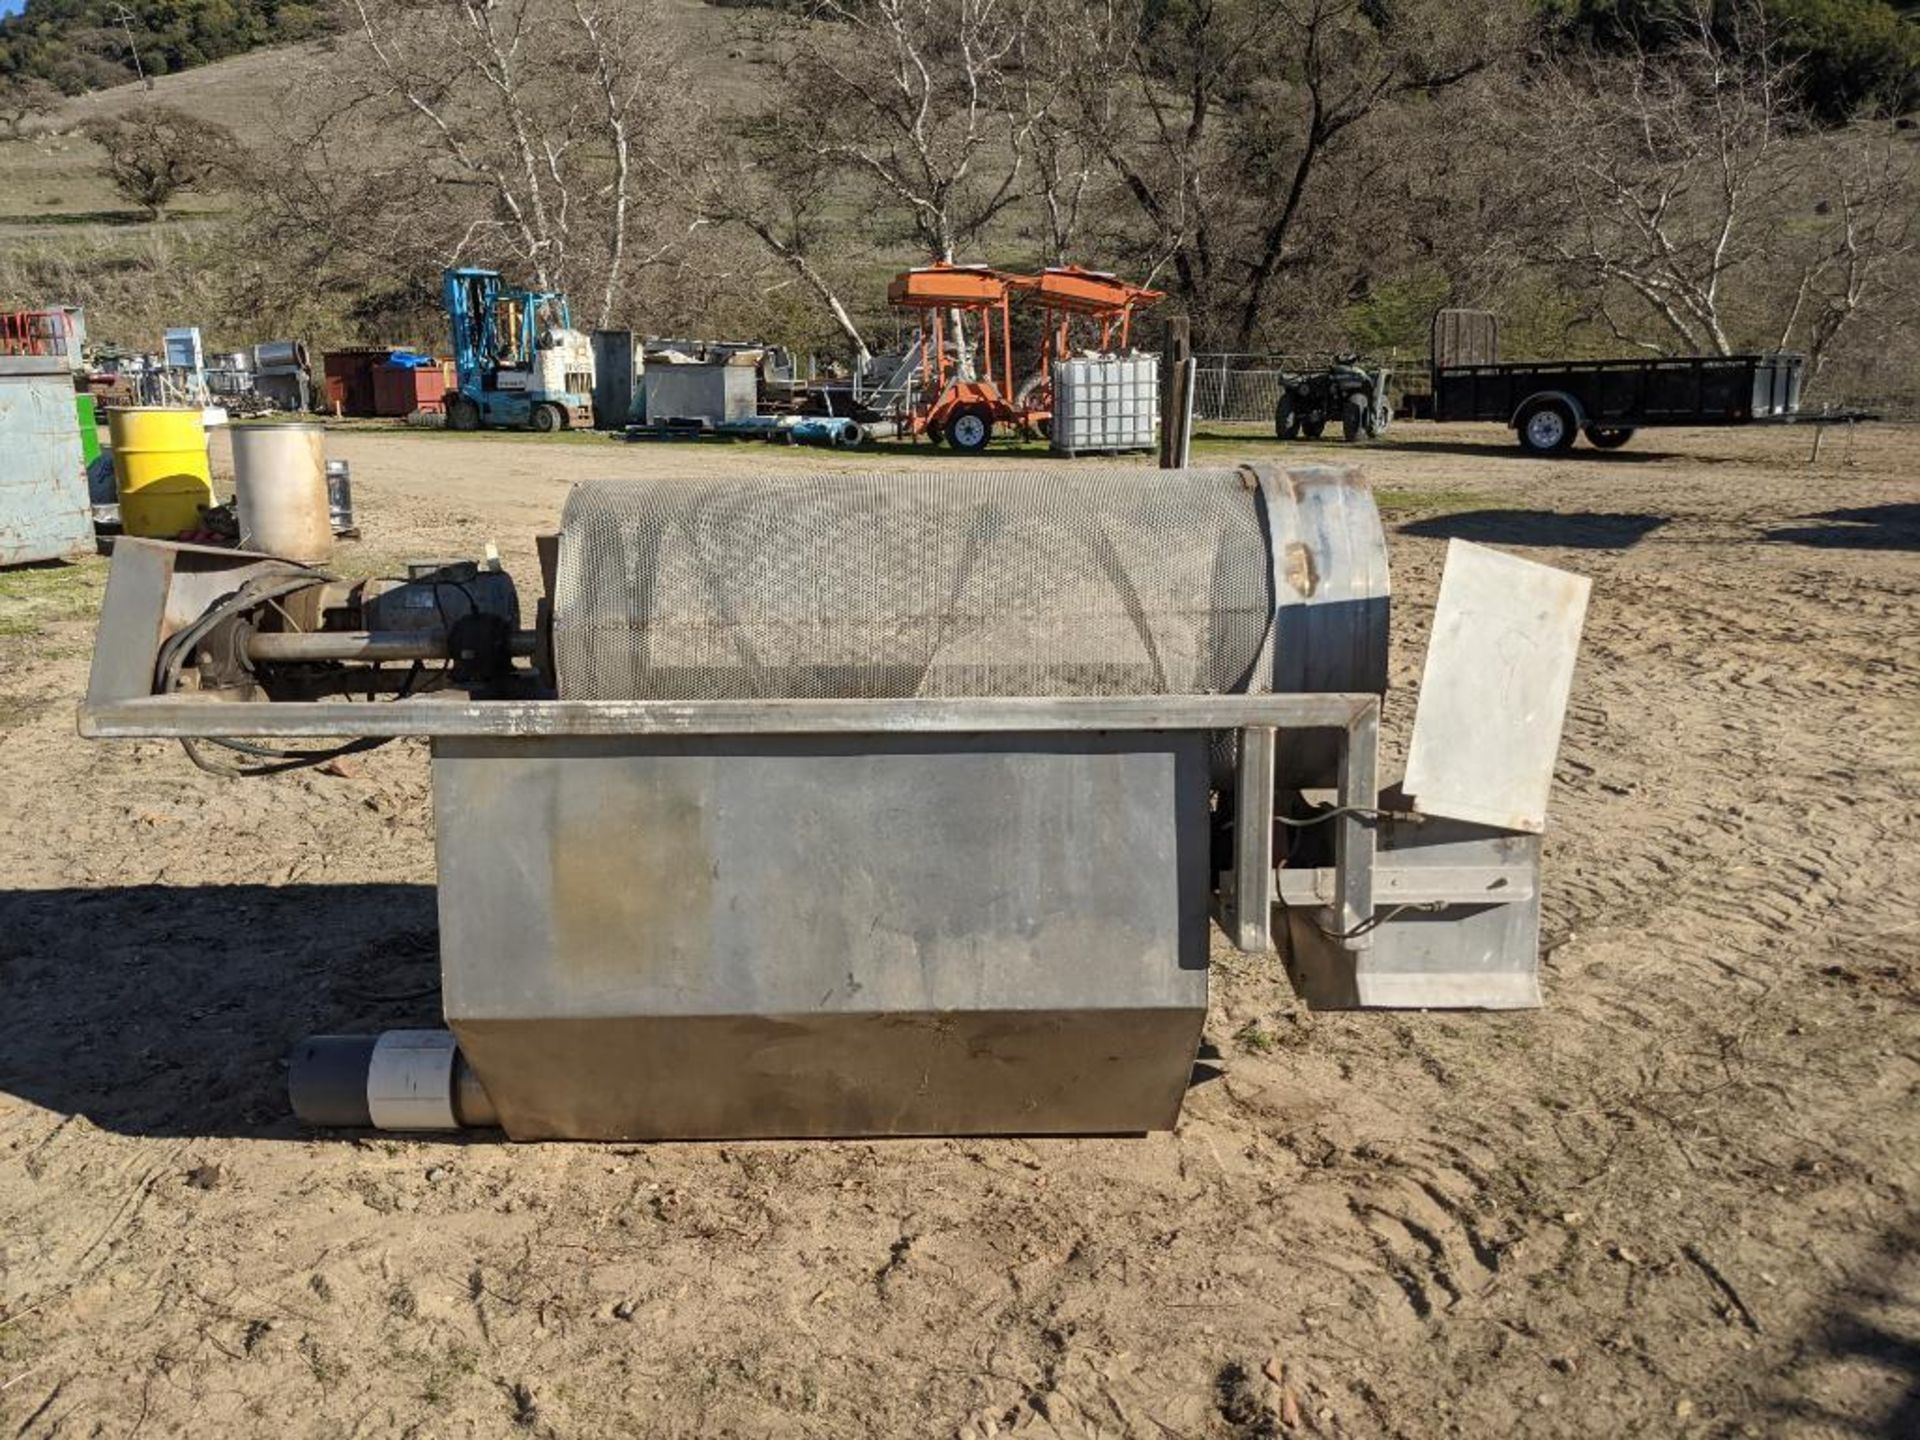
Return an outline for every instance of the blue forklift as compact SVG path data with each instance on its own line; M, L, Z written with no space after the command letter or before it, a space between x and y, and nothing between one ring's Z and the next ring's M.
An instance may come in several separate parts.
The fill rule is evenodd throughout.
M568 301L561 294L504 289L497 271L472 268L449 268L443 272L443 298L451 329L458 388L446 398L446 427L459 431L511 427L550 432L565 428L592 428L594 365L590 340L572 327Z

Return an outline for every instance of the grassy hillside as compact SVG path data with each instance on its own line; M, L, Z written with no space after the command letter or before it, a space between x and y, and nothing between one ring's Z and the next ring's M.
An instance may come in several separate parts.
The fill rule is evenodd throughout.
M157 78L150 91L136 82L69 99L53 117L31 124L26 139L0 142L0 231L8 242L72 233L75 227L137 225L145 216L120 198L100 173L101 152L76 128L89 119L117 114L148 104L174 106L226 126L247 142L260 143L270 138L270 123L288 90L299 85L315 64L319 46L305 44L263 49L179 74ZM178 217L167 224L187 224L225 207L218 196L183 195Z
M53 115L29 122L25 138L0 141L0 308L37 305L88 295L91 332L104 343L152 346L165 325L192 322L218 309L210 301L219 279L194 262L199 247L223 234L221 223L233 207L232 198L215 193L182 193L158 224L118 195L100 172L103 153L77 130L84 122L153 105L174 107L227 127L246 146L271 154L288 109L317 83L334 41L323 39L260 49L157 79L148 87L132 82L70 98ZM692 0L669 0L671 22L688 36L693 81L705 95L742 107L762 93L751 13ZM242 344L262 336L208 334L209 343Z
M239 199L215 193L183 193L156 224L115 194L100 173L101 151L77 131L85 122L154 105L173 107L228 127L248 147L271 158L284 118L305 95L317 94L335 42L323 39L264 48L199 68L74 97L18 140L0 141L0 308L75 300L88 305L91 333L104 343L151 348L166 325L200 323L211 346L227 349L293 332L320 345L352 339L438 343L433 282L439 259L411 257L400 303L355 315L365 288L285 280L299 248L281 250L282 273L260 277L259 250L241 232ZM645 330L750 335L802 345L836 343L820 305L743 237L707 229L693 261L661 282L624 322ZM764 14L696 0L669 0L671 23L685 38L691 90L735 113L755 109L777 88L757 35ZM1363 298L1295 310L1301 345L1332 348L1343 341L1374 351L1422 352L1427 314L1447 289L1444 275L1396 265ZM884 344L893 329L883 304L886 278L914 257L894 224L877 224L869 196L836 190L823 210L835 283L869 336ZM1588 298L1537 272L1511 275L1488 302L1500 308L1507 351L1516 357L1566 353L1619 353L1622 345L1590 318ZM1854 350L1880 359L1835 367L1820 393L1861 399L1920 393L1912 335L1891 319L1877 330L1862 324ZM1014 211L991 244L966 257L1018 265L1030 257L1031 227ZM297 313L265 314L278 298L298 299ZM395 128L390 142L403 158L415 142Z

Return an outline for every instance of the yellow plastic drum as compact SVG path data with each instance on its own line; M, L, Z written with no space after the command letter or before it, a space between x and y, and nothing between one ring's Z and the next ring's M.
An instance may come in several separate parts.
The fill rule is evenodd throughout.
M122 528L127 535L167 539L200 526L200 508L214 504L205 426L200 408L138 407L109 411L108 420Z

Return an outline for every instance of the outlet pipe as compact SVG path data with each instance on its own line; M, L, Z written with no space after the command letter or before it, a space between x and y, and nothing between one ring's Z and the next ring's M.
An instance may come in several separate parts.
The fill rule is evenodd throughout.
M479 1080L459 1051L455 1037L447 1030L393 1030L375 1036L329 1035L307 1037L296 1046L289 1060L288 1088L294 1114L304 1124L316 1127L374 1128L395 1131L447 1131L498 1125L497 1111Z

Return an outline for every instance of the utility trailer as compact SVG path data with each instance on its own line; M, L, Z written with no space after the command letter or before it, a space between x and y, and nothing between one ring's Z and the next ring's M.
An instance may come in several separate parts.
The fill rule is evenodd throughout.
M1798 416L1805 356L1785 351L1723 356L1504 363L1498 360L1498 324L1491 312L1443 309L1434 316L1431 340L1433 419L1439 422L1496 422L1512 426L1523 449L1538 456L1565 453L1580 433L1599 449L1623 446L1638 429L1660 426L1708 426L1787 421Z

